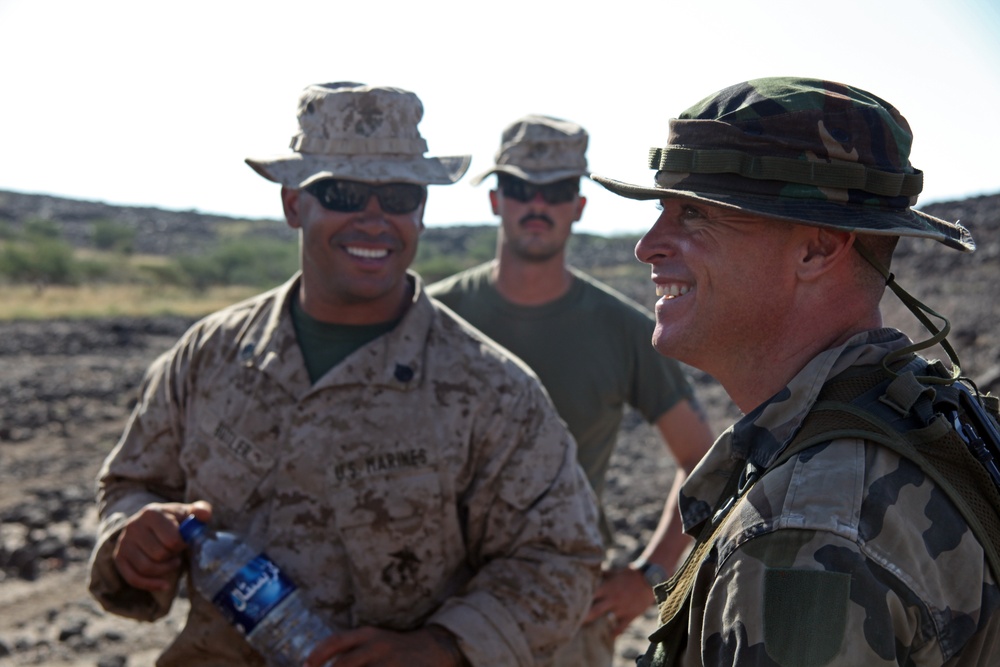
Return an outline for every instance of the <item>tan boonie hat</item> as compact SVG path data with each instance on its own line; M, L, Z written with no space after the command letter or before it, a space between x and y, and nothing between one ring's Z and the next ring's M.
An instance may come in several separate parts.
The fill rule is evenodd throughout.
M495 155L495 165L487 171L473 178L470 183L475 186L492 173L506 173L532 183L545 184L568 178L587 175L588 168L585 155L588 143L588 134L582 127L572 122L552 117L539 115L529 115L514 122L503 130L500 147Z
M291 188L301 188L323 178L339 178L371 182L405 182L421 184L451 184L459 180L468 168L472 156L424 157L428 145L416 128L423 115L422 103L414 93L397 88L372 86L348 82L309 85L300 95L298 110L299 131L291 138L291 154L261 159L247 158L245 162L265 178Z

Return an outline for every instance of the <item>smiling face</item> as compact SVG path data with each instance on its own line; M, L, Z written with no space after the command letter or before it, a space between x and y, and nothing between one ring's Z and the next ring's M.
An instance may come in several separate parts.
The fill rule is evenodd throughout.
M666 198L661 200L662 214L636 246L637 259L652 266L652 277L659 299L656 305L656 326L652 342L658 351L713 374L724 370L728 364L766 363L760 352L772 349L780 331L791 315L794 292L794 243L798 226L692 200Z
M376 323L391 320L402 313L409 298L409 283L405 274L417 251L419 235L423 229L424 202L408 214L389 214L382 211L377 197L370 197L363 210L349 213L328 210L312 195L302 190L282 188L282 198L288 225L300 230L302 282L301 293L303 308L312 316L323 321L348 324Z

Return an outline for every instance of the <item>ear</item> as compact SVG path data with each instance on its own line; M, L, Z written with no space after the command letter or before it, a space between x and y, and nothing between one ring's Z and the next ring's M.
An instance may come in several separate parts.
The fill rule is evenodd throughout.
M814 279L839 266L846 266L849 262L851 249L856 237L855 233L820 227L798 226L803 232L802 251L798 268L798 273L800 277L806 280Z
M499 194L497 190L490 190L489 194L490 198L492 213L495 215L500 215L499 208Z
M282 186L281 191L281 196L284 214L288 225L292 228L301 228L301 220L299 210L300 203L299 199L300 195L300 190Z

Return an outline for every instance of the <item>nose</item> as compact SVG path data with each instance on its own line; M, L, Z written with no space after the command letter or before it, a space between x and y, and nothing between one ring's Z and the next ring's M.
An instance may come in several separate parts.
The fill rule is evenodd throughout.
M672 242L671 223L668 210L664 209L652 226L637 243L635 250L635 256L641 262L648 264L654 264L659 258L673 255L676 252Z
M548 203L544 198L541 190L537 190L534 194L528 203L532 205L547 205Z
M381 203L377 195L373 191L368 197L365 206L364 211L369 212L382 213Z
M357 222L360 224L385 223L385 214L381 207L378 197L373 193L368 198L364 208L359 212Z

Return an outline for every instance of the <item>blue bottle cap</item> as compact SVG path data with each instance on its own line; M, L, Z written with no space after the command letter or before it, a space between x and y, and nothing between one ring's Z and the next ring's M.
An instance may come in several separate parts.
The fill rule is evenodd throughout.
M192 539L205 529L205 524L192 514L185 518L181 523L179 527L180 535L184 541L190 543Z

